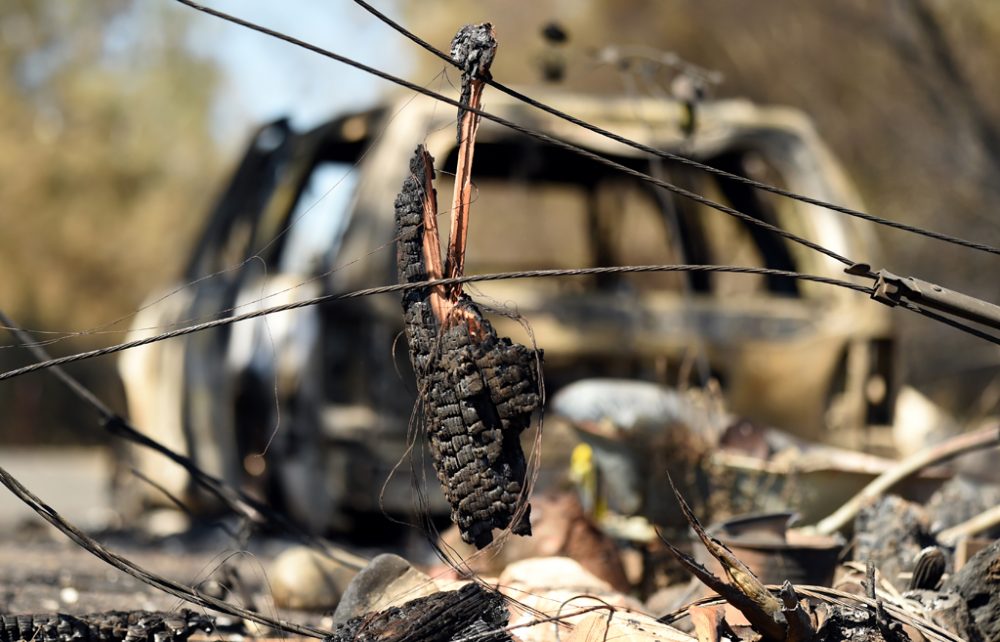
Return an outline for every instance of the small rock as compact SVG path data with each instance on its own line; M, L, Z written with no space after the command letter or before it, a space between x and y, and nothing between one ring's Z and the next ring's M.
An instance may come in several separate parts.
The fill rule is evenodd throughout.
M72 587L65 587L60 590L59 598L62 603L68 605L76 604L79 600L80 596L78 590Z
M394 554L381 554L373 559L364 569L357 574L346 588L333 616L334 625L340 624L360 615L398 605L417 598L431 595L441 590L430 577L411 566L407 560Z
M356 571L309 548L298 546L289 549L280 554L273 562L269 571L272 592L276 605L283 608L302 610L322 610L331 609L337 606L346 588L356 573Z
M168 537L180 534L189 530L191 525L189 516L178 510L166 508L162 508L149 511L145 516L144 521L144 528L147 533L155 537Z

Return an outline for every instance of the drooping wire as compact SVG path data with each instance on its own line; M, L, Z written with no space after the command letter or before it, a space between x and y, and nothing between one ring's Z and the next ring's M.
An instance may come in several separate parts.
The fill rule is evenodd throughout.
M472 113L549 145L566 150L640 180L657 186L683 197L767 230L789 241L796 243L823 254L847 266L854 266L856 262L836 252L781 228L677 186L621 164L579 146L521 125L486 111L462 104L456 100L350 58L280 32L226 13L206 7L190 0L176 0L180 3L205 13L306 49L388 81L410 90Z
M664 181L625 166L573 144L523 126L491 113L462 104L455 100L360 62L280 32L204 6L190 0L176 0L180 3L205 13L306 49L452 106L474 113L481 117L550 145L561 148L640 180L660 187L685 198L735 217L818 252L854 269L862 265L825 247L741 212ZM1000 248L973 242L893 221L808 197L764 183L719 170L684 157L664 152L621 137L557 110L488 79L484 79L495 88L529 104L585 128L637 149L783 196L881 224L966 247L1000 255ZM415 42L450 63L454 63L449 57L379 12L362 0L354 1ZM992 342L993 338L959 322L942 318L940 320L956 328ZM937 319L935 315L918 306L903 306L907 309ZM853 274L875 279L875 274L867 269ZM0 380L13 376L12 372L0 374Z
M35 363L16 369L0 373L0 381L48 368L115 353L152 343L271 314L329 302L352 299L379 294L392 293L438 285L448 285L516 279L581 276L604 274L644 273L661 272L719 272L787 277L845 288L870 295L873 291L872 287L828 277L777 269L743 266L678 264L674 265L641 265L519 271L466 276L410 283L403 283L369 288L343 293L335 293L274 306L176 329L159 334L101 348Z
M1000 248L896 221L844 206L809 197L783 188L719 169L684 156L658 149L627 138L557 109L509 87L491 78L483 78L484 82L499 91L519 101L572 124L634 149L710 173L717 176L784 197L884 226L1000 256ZM364 0L353 1L385 24L427 51L450 64L457 66L450 56L432 45L376 9ZM187 4L194 4L183 0L178 0Z
M70 390L97 412L102 427L112 435L153 451L169 459L189 473L194 482L219 500L232 512L253 523L265 523L278 528L324 555L357 569L364 567L366 560L330 546L323 540L309 533L264 503L201 469L193 460L173 450L137 429L116 413L74 377L57 365L50 365L51 370ZM0 322L19 340L23 342L31 354L42 363L53 360L43 347L32 342L32 336L0 310Z
M108 549L67 521L56 511L32 493L4 469L0 467L0 483L47 521L81 547L115 568L149 585L181 599L218 612L249 620L284 631L308 637L323 639L328 638L332 632L314 627L268 617L234 605L206 594L191 587L148 571L134 562Z
M938 322L942 323L992 343L1000 345L1000 337L994 335L947 316L943 315L911 302L903 300L897 304L906 309Z

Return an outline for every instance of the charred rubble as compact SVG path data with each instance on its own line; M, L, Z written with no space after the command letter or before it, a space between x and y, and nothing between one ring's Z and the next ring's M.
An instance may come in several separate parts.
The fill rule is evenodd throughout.
M199 632L210 632L213 628L213 621L210 617L187 610L177 612L115 611L76 616L62 613L48 614L0 615L0 642L17 642L27 640L34 642L158 642L184 642L193 634Z

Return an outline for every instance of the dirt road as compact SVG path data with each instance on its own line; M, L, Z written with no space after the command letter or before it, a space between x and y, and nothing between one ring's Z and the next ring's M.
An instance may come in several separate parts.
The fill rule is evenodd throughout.
M114 518L110 498L111 455L105 448L69 448L65 449L6 447L0 450L0 465L32 491L72 522L85 529L99 529L108 526ZM28 521L38 521L37 516L6 489L0 488L0 535L10 533Z

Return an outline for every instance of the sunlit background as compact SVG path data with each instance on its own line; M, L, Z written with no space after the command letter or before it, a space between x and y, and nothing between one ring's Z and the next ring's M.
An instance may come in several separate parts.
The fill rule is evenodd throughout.
M88 0L14 0L0 4L0 305L23 326L47 333L89 332L48 346L59 355L119 341L142 298L176 278L207 212L234 166L250 132L263 122L288 115L295 128L310 128L345 110L361 109L400 89L312 53L195 11L171 0ZM544 65L565 64L564 87L600 93L653 95L665 89L659 71L623 69L612 61L615 48L640 47L654 57L670 53L720 74L712 94L794 106L807 112L845 166L872 213L985 242L1000 245L1000 5L990 0L908 0L802 3L789 0L657 0L613 1L539 0L532 3L432 1L374 3L442 49L463 22L493 21L501 46L493 74L504 82L530 87L542 83ZM444 65L348 0L233 0L208 4L439 90L457 79L440 77ZM903 360L913 383L964 416L995 412L1000 395L996 376L1000 355L993 346L923 320L904 318ZM57 383L41 373L0 384L0 443L27 443L101 440L89 410L66 396ZM887 252L871 260L900 274L913 274L998 302L996 257L892 231L878 230ZM107 358L79 364L72 371L122 408L112 360ZM554 22L570 36L558 49L546 43L540 32ZM3 370L27 363L20 350L0 350Z

